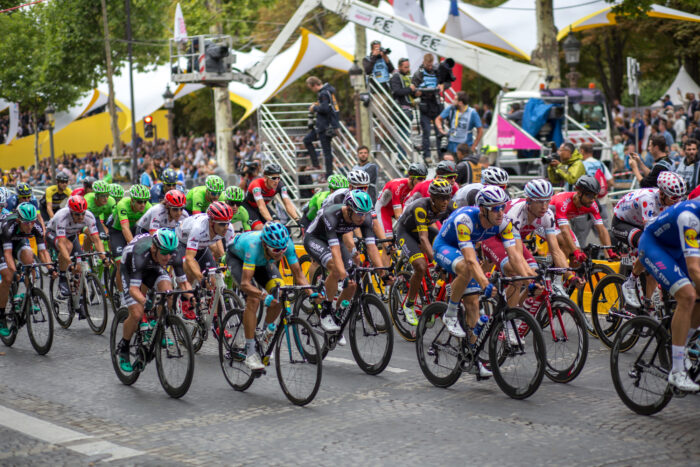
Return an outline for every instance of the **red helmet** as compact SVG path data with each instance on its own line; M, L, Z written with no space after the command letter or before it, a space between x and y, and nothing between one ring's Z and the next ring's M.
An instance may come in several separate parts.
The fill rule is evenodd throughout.
M79 195L74 195L76 196L71 196L68 200L68 206L71 211L77 213L82 213L86 211L88 207L86 201L83 197Z
M180 191L174 189L167 192L164 199L166 205L170 207L184 207L186 203L186 198L184 194Z
M207 214L212 221L221 222L228 222L232 219L233 215L233 211L229 205L223 202L216 201L216 202L211 203L207 210Z

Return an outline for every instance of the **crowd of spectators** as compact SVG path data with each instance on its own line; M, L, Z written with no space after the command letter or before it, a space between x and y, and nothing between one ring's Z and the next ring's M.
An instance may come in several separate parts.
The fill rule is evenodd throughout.
M38 116L39 120L35 125L30 112L21 112L20 114L18 130L15 139L25 137L35 133L37 128L42 132L45 128L45 117L43 114ZM4 144L7 139L10 127L10 120L9 113L5 112L0 117L0 144Z

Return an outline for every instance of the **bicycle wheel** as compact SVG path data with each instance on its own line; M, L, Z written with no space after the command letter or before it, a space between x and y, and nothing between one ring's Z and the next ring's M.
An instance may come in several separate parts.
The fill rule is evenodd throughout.
M9 310L5 314L7 326L11 333L7 336L0 336L0 340L2 340L3 344L9 347L13 345L16 340L19 329L18 320L19 319L16 312ZM11 302L9 300L7 304L11 306Z
M129 317L128 309L124 307L117 311L111 325L110 334L110 353L114 371L121 382L126 385L132 385L138 379L140 372L135 369L130 373L126 373L121 370L119 363L119 357L117 353L117 346L122 336L123 322ZM138 352L138 345L135 338L137 334L133 334L130 344L130 357L133 364L134 358Z
M603 278L598 284L595 289L592 300L591 319L596 330L597 335L601 342L608 348L612 348L616 333L623 323L625 321L621 315L626 314L624 297L622 291L622 285L626 279L624 276L617 274L612 274ZM626 350L634 342L625 342L621 344L621 351Z
M50 349L52 345L54 328L53 317L48 299L42 290L36 287L31 289L31 299L25 304L25 312L27 329L30 341L34 349L40 355L45 355Z
M349 330L349 339L353 355L360 368L367 374L376 375L382 372L390 362L393 350L393 331L389 314L380 298L375 295L363 294L351 312L348 324Z
M169 313L165 318L164 323L156 334L156 366L161 385L168 395L174 398L180 398L186 394L191 384L194 372L194 353L190 336L184 323L180 318Z
M590 313L592 308L592 295L596 286L602 279L608 275L615 274L615 272L609 267L603 264L596 264L592 268L590 276L586 278L586 284L577 290L577 294L576 303L582 312L586 313ZM588 332L592 335L594 334L592 329Z
M110 298L113 312L116 314L118 310L122 307L121 298L117 284L116 279L116 266L112 266L110 269L109 279L110 287L109 285L110 294Z
M427 379L437 387L446 388L454 384L459 378L462 371L460 366L461 340L451 335L444 326L440 318L448 307L444 302L436 302L429 305L424 309L419 321L416 334L416 348L419 366Z
M296 317L286 318L287 323L277 342L275 349L275 365L280 386L285 395L293 404L303 406L312 401L316 395L320 386L322 375L322 360L317 358L308 358L312 355L320 355L320 346L314 333L306 322Z
M75 313L71 306L70 299L61 298L58 289L58 278L51 278L49 285L49 293L51 301L51 309L54 316L59 325L65 329L69 328L73 320Z
M416 327L408 324L403 313L403 307L408 291L409 282L411 274L401 272L396 278L394 284L392 284L390 291L389 308L394 326L401 337L408 342L414 342L416 339ZM415 305L416 310L423 308L422 299L419 293Z
M547 363L545 370L545 375L554 382L567 383L575 379L581 373L586 361L589 344L584 315L570 299L554 296L551 301L552 318L551 322L545 303L539 308L536 319L541 328L546 349Z
M328 336L322 328L320 324L320 318L321 306L310 300L306 294L298 296L293 308L293 315L306 322L309 324L309 328L314 334L320 346L320 354L322 359L324 359L328 353L329 349L328 344ZM309 355L309 358L315 358L315 355Z
M667 382L668 374L671 369L670 336L660 323L649 317L642 316L633 318L626 322L618 332L613 344L610 357L612 379L616 392L626 406L638 414L651 415L661 411L668 403L672 397L672 390ZM625 352L621 351L620 344L631 339L634 334L635 345Z
M85 288L83 292L82 306L83 312L87 319L88 325L95 334L101 335L107 327L108 321L108 306L106 296L103 287L98 278L95 274L91 273L86 276Z
M546 350L541 330L534 317L521 308L508 308L503 313L497 312L489 332L489 358L494 378L502 391L511 398L518 399L524 399L532 395L539 387L544 376L546 364ZM522 326L526 326L530 329L525 336L518 336L518 345L512 344L506 336L506 324L520 330Z
M243 309L233 309L227 313L223 320L221 334L222 338L219 339L219 356L220 364L226 380L232 388L238 391L245 391L253 382L255 378L252 372L244 363L246 356L246 342L243 325Z

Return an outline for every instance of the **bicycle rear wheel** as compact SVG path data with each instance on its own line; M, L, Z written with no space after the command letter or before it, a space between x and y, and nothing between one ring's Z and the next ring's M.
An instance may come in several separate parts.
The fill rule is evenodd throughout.
M161 385L168 395L174 398L180 398L186 394L191 384L194 371L194 353L190 336L186 327L180 318L174 315L166 315L163 326L156 335L156 366Z
M316 395L320 386L322 375L322 360L317 358L308 358L312 355L317 356L320 352L320 347L317 338L308 323L296 317L285 318L287 323L279 336L275 350L275 365L280 386L285 395L293 404L302 406L311 402Z
M605 277L616 273L611 268L603 264L596 264L592 268L590 277L586 278L586 282L584 286L578 289L576 303L582 312L586 313L590 313L592 309L592 296L598 283ZM594 330L592 329L588 332L595 337Z
M130 373L126 373L121 370L119 363L119 356L117 353L117 346L122 336L123 322L128 318L129 314L128 310L124 307L117 311L112 322L110 332L110 354L114 370L118 378L123 384L128 385L134 384L140 375L140 371L135 369ZM130 356L132 364L134 363L134 358L137 354L138 350L138 346L136 343L136 333L134 333L130 342Z
M51 312L51 307L47 298L43 291L35 287L31 289L30 298L25 306L25 312L27 329L30 341L36 352L40 355L46 355L52 346L54 329L53 316Z
M392 285L390 291L389 308L394 326L400 336L405 340L409 342L415 342L416 338L416 327L407 323L403 311L403 305L405 301L408 290L411 274L403 272L397 275L395 281ZM416 298L415 309L418 315L424 306L422 298L419 293Z
M626 322L618 332L613 344L610 357L612 379L616 392L626 406L638 414L651 415L661 411L668 403L672 397L672 391L667 381L668 374L671 369L670 336L660 323L649 317L635 317ZM635 341L634 345L625 352L621 351L621 344L627 341Z
M534 317L521 308L509 308L501 315L498 311L489 332L489 357L494 378L502 391L510 397L516 399L524 399L532 395L539 387L544 376L546 364L546 349L540 328ZM506 324L514 329L521 329L525 326L530 330L523 336L517 335L518 344L511 343L506 331Z
M238 391L245 391L253 382L255 378L252 372L244 363L246 356L246 342L243 325L243 309L233 309L228 312L224 318L222 325L221 336L219 340L219 356L220 364L226 380L232 388Z
M545 303L541 306L537 314L537 321L540 325L546 348L547 364L545 370L545 375L554 382L567 383L575 379L581 373L586 361L589 344L584 315L571 300L564 297L553 297L551 301L552 315L553 320L551 322Z
M446 388L454 384L459 378L461 374L460 360L459 356L461 352L462 343L460 339L451 335L445 327L440 318L448 308L444 302L436 302L429 305L424 309L419 321L416 334L416 348L419 365L426 378L437 387Z
M353 355L360 368L367 374L376 375L382 372L388 365L392 355L393 347L393 331L389 314L380 298L375 295L363 294L352 311L349 320L349 339Z
M70 299L60 298L60 295L58 291L58 278L51 278L49 285L49 291L51 302L51 309L54 316L59 325L65 329L69 328L73 320L75 313L71 306Z
M97 276L93 273L89 273L86 277L85 289L83 293L82 307L89 326L94 333L98 335L102 334L106 328L108 323L108 306L105 292L103 287Z

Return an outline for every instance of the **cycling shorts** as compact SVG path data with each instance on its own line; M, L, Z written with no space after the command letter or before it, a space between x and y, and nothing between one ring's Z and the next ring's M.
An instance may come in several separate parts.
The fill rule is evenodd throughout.
M501 271L509 261L509 258L502 242L498 237L492 237L482 242L482 251L487 258L493 263L497 265ZM531 252L526 248L523 242L522 251L523 255L530 268L537 269L538 265L537 262Z
M314 260L325 268L326 268L328 263L332 258L332 254L329 246L326 240L318 238L308 234L306 234L304 240L304 247L307 252ZM347 271L352 265L352 256L341 240L339 244L343 262Z
M156 288L158 283L162 281L172 282L171 278L165 269L159 266L159 267L150 269L144 272L141 284L150 290ZM128 292L124 294L125 298L125 304L127 307L139 303L131 296L130 275L126 267L121 267L120 269L122 280L122 285Z
M20 255L21 251L25 250L29 250L32 254L34 254L29 243L29 239L19 240L13 241L12 245L13 257L16 262L20 261ZM0 254L0 272L8 267L5 258L4 251L3 254Z
M121 258L123 249L127 244L122 231L110 227L108 228L109 234L109 241L110 251L114 253L115 260L119 261ZM133 236L133 229L132 234Z
M611 232L614 238L623 243L631 247L636 248L638 247L643 228L637 226L624 221L615 216L613 216L611 228Z
M245 207L248 212L249 216L248 223L251 229L255 230L256 226L264 224L266 221L262 216L258 208L250 206L250 204L246 204Z
M383 225L384 231L387 236L392 234L393 230L393 218L394 212L393 207L390 205L382 207L381 212L381 220Z
M396 239L398 245L401 249L402 253L411 263L415 260L421 258L425 258L420 248L420 241L419 234L406 231L402 226L397 226ZM430 243L432 244L438 233L437 229L429 225L428 230L428 235Z
M660 244L653 234L649 233L643 233L639 242L639 257L646 269L663 288L673 295L682 287L691 283L688 274L687 266L683 252L680 248L671 248L664 245Z
M283 286L284 283L277 264L267 262L265 266L256 266L253 277L259 288L263 288L269 292L276 286ZM226 258L226 262L233 278L240 287L243 271L243 261L235 255L227 253Z
M207 246L206 248L197 250L195 255L195 259L200 267L200 271L210 268L216 267L218 265L214 259L210 249ZM180 243L178 247L177 255L184 260L187 250L185 243Z
M64 237L72 242L72 249L67 253L72 254L79 254L84 253L79 241L78 235L71 237ZM57 237L55 232L48 231L45 236L47 247L56 251L58 251L56 244Z
M442 236L437 236L436 240L434 241L433 248L435 259L438 265L450 274L456 275L455 267L459 262L464 260L464 256L458 247L450 245L444 242ZM481 293L481 288L475 279L473 277L468 284L464 293L466 294Z

